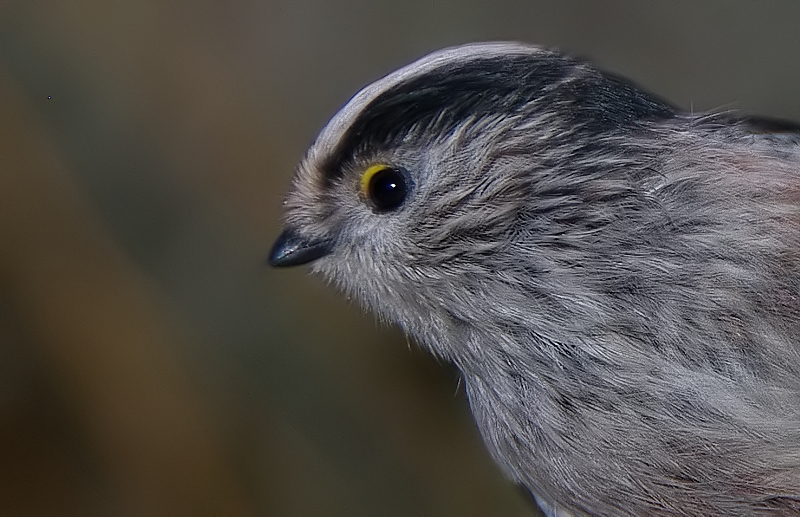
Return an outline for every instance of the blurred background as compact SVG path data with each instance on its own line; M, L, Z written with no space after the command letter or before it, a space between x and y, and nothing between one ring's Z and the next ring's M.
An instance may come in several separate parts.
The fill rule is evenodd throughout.
M395 330L382 327L303 270L269 270L264 261L280 226L280 203L297 162L324 123L359 87L436 48L475 40L514 39L560 48L629 78L688 110L726 109L800 120L797 86L800 82L800 3L793 1L495 1L149 0L0 0L0 516L164 515L383 515L387 516L536 515L534 506L500 474L485 452L470 417L457 372L429 357Z

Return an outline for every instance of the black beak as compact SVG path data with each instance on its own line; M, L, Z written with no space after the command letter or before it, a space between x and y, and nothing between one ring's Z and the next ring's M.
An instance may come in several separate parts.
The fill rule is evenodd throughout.
M330 247L328 243L323 241L311 241L298 235L289 229L283 231L276 241L270 253L268 261L271 266L276 267L284 267L300 265L309 263L330 253Z

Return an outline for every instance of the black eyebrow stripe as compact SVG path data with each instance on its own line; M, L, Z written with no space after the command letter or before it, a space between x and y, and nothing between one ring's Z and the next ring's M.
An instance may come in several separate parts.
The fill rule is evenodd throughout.
M554 95L554 102L572 106L576 114L564 110L565 117L581 115L581 124L595 126L597 130L644 119L673 117L674 109L665 102L639 90L623 79L600 73L578 61L549 52L472 59L444 65L389 88L368 103L347 129L332 153L322 165L323 176L329 183L341 176L346 165L356 157L396 145L415 128L425 128L425 134L441 134L455 129L468 119L521 109L542 95ZM564 81L580 68L583 73L581 78L574 81Z

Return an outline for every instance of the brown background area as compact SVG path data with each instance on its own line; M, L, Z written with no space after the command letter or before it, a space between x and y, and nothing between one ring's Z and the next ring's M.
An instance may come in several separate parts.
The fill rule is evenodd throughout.
M800 4L794 1L681 2L475 1L337 2L302 0L99 1L0 1L0 515L533 515L529 502L505 480L482 449L453 369L434 361L392 329L381 327L302 270L272 271L264 261L280 223L280 202L296 163L324 122L361 86L435 48L475 40L514 39L559 47L627 76L686 109L730 109L800 120L797 86L800 82Z

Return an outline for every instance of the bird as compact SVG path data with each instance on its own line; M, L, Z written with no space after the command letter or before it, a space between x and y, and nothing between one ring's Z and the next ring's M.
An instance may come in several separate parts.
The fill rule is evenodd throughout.
M386 323L396 325L428 351L458 367L477 427L490 454L509 479L527 489L548 516L617 515L800 515L800 128L793 123L722 112L687 112L588 61L533 44L486 41L435 51L363 88L328 122L299 164L283 206L283 229L268 258L276 268L309 264L311 270Z

